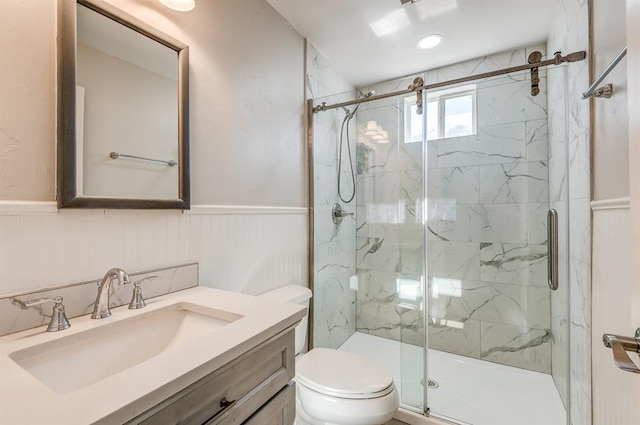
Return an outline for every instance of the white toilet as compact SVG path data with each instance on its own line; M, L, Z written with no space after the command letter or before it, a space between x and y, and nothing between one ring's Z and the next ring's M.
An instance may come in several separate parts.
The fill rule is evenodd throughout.
M303 355L298 355L304 346L307 330L307 317L295 328L296 360L296 425L383 425L391 419L399 406L399 396L394 384L392 374L384 367L361 356L333 349L316 348ZM311 290L297 285L288 285L260 295L271 299L307 305L311 297Z

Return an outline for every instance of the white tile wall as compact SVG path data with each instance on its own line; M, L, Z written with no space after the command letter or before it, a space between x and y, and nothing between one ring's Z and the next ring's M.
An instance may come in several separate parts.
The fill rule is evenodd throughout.
M51 214L37 212L27 215L15 212L0 214L0 295L98 278L111 267L120 267L131 272L196 261L200 264L200 285L233 291L254 294L288 284L307 284L307 216L305 208L275 209L255 207L234 208L212 207L196 213L172 211L64 210Z

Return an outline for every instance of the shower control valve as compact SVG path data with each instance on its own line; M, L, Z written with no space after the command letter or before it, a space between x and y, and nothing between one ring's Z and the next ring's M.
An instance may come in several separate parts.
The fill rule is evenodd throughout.
M341 206L340 204L336 203L333 205L332 212L332 217L334 224L339 225L342 221L344 217L349 216L353 216L354 214L355 213L350 213L345 211Z

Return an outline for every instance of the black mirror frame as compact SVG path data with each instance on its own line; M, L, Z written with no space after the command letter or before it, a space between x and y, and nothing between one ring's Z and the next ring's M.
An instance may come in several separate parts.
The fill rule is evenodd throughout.
M101 0L58 0L57 74L57 208L167 209L190 209L189 118L189 47ZM176 51L178 55L178 132L179 199L145 199L81 196L77 194L76 173L76 39L77 15L76 4L81 4L130 28Z

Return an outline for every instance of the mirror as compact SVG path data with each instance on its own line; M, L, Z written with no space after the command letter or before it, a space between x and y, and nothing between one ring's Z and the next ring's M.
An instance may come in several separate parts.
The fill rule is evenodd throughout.
M190 207L189 186L188 113L188 47L101 0L59 0L58 71L58 208L143 208L186 209Z

